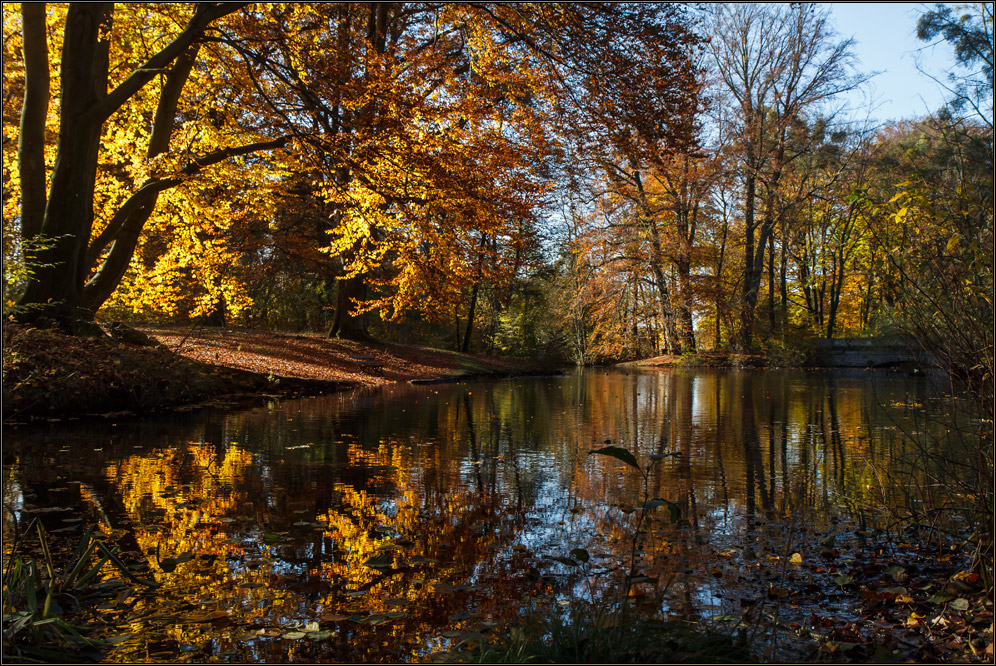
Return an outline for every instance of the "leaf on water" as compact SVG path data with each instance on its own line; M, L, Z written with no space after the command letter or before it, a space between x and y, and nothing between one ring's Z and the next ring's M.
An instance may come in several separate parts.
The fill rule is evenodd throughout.
M612 446L607 446L602 448L589 451L589 455L594 454L603 455L615 458L639 470L641 469L634 455L628 450L624 448Z
M950 603L949 606L951 608L958 611L964 611L968 610L969 604L968 600L964 598L957 598Z
M416 555L409 558L408 563L411 564L438 564L439 560L432 558L428 558L421 556Z
M339 622L351 619L347 616L342 614L331 614L329 615L323 615L321 618L327 622Z
M298 640L305 637L305 633L300 631L291 631L283 634L283 638L290 640Z
M451 593L466 590L466 586L462 585L449 585L442 583L433 583L435 589L441 592L447 593Z
M370 568L386 568L391 566L392 560L391 556L386 553L381 553L368 559L364 563L364 565Z
M796 552L791 556L790 561L791 564L798 565L802 564L802 557L800 553Z
M582 563L588 562L590 558L590 555L586 549L580 548L575 548L569 552L569 556Z
M393 619L398 619L406 617L406 613L402 611L390 611L383 613L384 616Z
M835 584L842 587L851 584L853 581L853 577L849 575L846 574L835 577L834 580Z
M899 594L895 599L895 603L906 603L910 604L914 603L914 599L910 596L903 594Z
M131 638L131 634L124 634L122 635L112 636L102 639L106 642L112 644L118 644L126 641Z
M901 575L905 573L905 568L901 566L892 566L885 570L885 574L893 578L894 580L898 580Z
M309 634L308 637L311 640L323 640L328 638L332 635L332 631L317 631Z
M862 598L867 602L871 604L875 604L879 602L883 599L883 595L879 592L875 590L868 589L866 590L861 590L860 594Z
M907 594L907 588L900 586L892 586L894 587L883 588L881 591L885 593L900 595Z
M315 632L319 631L319 623L315 621L308 621L302 629L302 631L307 632Z
M357 598L365 596L367 594L367 590L357 590L353 591L350 591L345 594L350 597Z
M390 618L385 615L381 614L375 614L367 617L360 623L376 626L390 621Z
M478 612L464 612L460 613L457 613L450 616L449 619L452 622L458 622L479 617L481 617L482 614Z
M952 596L937 592L927 599L927 603L943 604L949 602L954 598Z
M857 645L856 643L840 641L841 642L833 641L829 641L822 647L828 652L833 653L838 651L841 652L845 652L852 649Z

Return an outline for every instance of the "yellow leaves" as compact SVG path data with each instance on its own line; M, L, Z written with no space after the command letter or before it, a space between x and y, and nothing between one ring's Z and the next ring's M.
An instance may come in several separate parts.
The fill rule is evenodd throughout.
M961 238L959 234L954 233L949 239L946 245L945 250L945 254L953 254L959 247Z

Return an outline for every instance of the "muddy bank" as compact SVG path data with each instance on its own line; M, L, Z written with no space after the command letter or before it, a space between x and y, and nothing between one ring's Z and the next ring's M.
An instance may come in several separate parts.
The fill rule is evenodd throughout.
M472 377L503 376L551 370L510 360L489 358L403 345L330 340L317 335L296 335L241 329L158 327L106 327L109 337L98 339L76 338L52 331L6 325L3 334L3 420L8 422L129 412L140 415L167 410L265 396L292 397L409 381L452 381Z

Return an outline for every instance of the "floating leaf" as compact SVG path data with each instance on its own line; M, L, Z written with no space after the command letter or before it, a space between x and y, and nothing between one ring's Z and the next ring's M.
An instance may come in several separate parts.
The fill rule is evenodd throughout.
M907 594L907 588L900 586L892 586L894 587L883 588L881 591L885 593L900 595Z
M328 638L332 635L332 631L326 631L318 631L308 634L308 638L311 640L323 640Z
M844 574L836 577L834 579L835 584L842 587L851 584L853 581L853 577L849 575Z
M797 565L802 564L802 557L800 553L797 552L792 555L790 559L790 563Z
M321 618L327 622L339 622L344 621L349 619L349 616L341 614L331 614L329 615L323 615Z
M439 560L432 558L428 558L421 556L416 555L411 557L408 561L409 564L438 564Z
M364 563L364 565L371 568L385 568L390 567L392 560L391 556L386 553L381 553L368 559Z
M906 571L904 567L900 566L892 566L886 569L884 573L889 576L898 581L902 575Z
M937 592L927 599L927 603L943 604L949 602L954 598L952 596Z
M607 446L602 448L589 451L589 455L594 454L603 455L615 458L639 470L641 469L634 455L628 450L624 448L612 446Z
M569 552L569 556L582 563L588 562L590 558L588 551L582 548L575 548Z
M969 603L967 599L963 598L957 598L950 602L949 607L955 610L960 611L966 611L969 607Z
M458 622L479 617L481 617L481 613L477 612L464 612L460 613L457 613L450 616L449 619L452 622Z
M290 640L298 640L305 637L305 633L300 631L294 631L283 634L283 638Z

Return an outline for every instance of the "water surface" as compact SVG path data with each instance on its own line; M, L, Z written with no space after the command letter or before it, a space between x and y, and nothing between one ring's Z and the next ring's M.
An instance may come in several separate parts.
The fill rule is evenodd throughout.
M929 427L930 405L923 380L904 374L858 371L612 370L581 370L562 377L395 387L279 402L240 411L207 410L140 420L66 422L4 430L4 500L22 524L39 516L54 535L76 538L91 523L162 584L155 594L124 593L99 609L105 633L121 640L106 661L414 661L451 647L467 633L515 622L522 609L609 593L631 567L653 579L657 612L698 619L733 613L785 577L788 558L846 523L877 520L877 506L895 496L908 480L896 462L909 434ZM680 510L675 524L666 507L655 510L634 550L634 530L644 498L665 498ZM616 459L588 453L606 445L628 447L648 473L646 477ZM593 556L581 573L544 556L562 556L581 547ZM847 614L846 604L827 599L825 611ZM161 569L163 559L183 560L172 573ZM9 545L14 521L7 519L4 542Z

